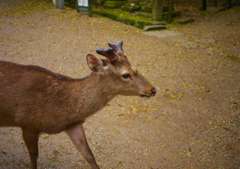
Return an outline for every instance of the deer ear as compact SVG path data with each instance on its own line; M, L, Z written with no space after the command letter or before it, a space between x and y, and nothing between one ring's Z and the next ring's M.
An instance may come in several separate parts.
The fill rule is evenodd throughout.
M87 63L90 69L94 72L102 72L104 70L104 66L102 60L101 60L93 55L92 54L88 54L86 57L87 61Z

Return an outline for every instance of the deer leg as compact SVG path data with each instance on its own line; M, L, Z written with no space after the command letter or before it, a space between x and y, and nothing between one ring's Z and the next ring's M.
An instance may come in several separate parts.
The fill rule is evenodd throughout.
M33 132L22 128L22 132L23 138L28 150L30 156L31 164L31 168L33 169L37 169L37 165L38 151L38 145L39 133L37 132Z
M66 130L65 131L70 138L71 140L82 155L89 164L91 165L92 169L99 169L98 165L97 165L93 154L87 142L84 130L82 124L77 124L73 126L72 126Z

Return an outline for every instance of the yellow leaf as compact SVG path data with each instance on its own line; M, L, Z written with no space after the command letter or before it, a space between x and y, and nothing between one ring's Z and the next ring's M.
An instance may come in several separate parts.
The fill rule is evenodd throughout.
M188 157L192 157L190 152L187 152Z

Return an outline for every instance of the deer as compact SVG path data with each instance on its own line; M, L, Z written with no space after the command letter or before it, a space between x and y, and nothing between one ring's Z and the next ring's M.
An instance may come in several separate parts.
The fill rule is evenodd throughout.
M147 99L155 95L157 91L155 87L142 75L137 70L128 60L122 48L123 40L115 43L110 41L108 49L98 48L96 53L106 58L102 59L91 54L86 54L86 62L91 71L90 75L77 79L54 72L42 67L34 65L24 65L12 62L4 61L0 61L0 127L20 127L22 131L22 136L28 151L30 158L32 169L37 169L37 159L39 154L38 145L39 135L43 133L54 134L64 131L81 154L91 167L93 169L99 169L94 156L88 144L84 130L83 125L86 119L103 108L117 95L130 96L139 96Z

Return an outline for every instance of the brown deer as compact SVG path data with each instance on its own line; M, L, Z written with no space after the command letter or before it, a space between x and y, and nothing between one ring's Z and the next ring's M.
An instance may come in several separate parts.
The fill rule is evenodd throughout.
M101 59L90 54L86 55L87 63L92 72L89 76L81 79L76 79L52 72L42 67L30 65L22 65L10 62L0 61L0 127L12 126L21 127L23 138L28 149L31 161L31 169L37 169L38 147L38 140L41 133L53 134L65 131L73 143L93 169L99 168L97 164L90 148L87 142L83 128L83 124L86 118L92 115L101 109L112 99L118 95L134 95L148 98L156 94L156 89L133 67L124 54L122 47L123 41L116 42L118 43L109 42L110 49L97 49L97 53L106 57L106 59Z

